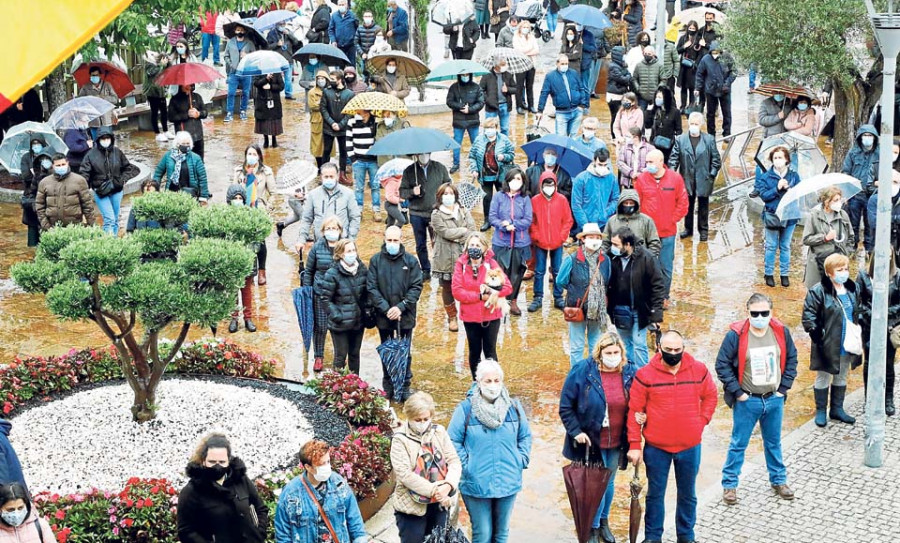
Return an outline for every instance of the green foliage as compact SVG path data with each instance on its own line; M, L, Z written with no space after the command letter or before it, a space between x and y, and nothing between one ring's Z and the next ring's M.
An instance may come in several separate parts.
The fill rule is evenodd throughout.
M387 0L355 0L353 3L353 10L359 19L361 25L364 12L368 10L372 12L375 20L375 24L379 25L382 29L386 29L387 25Z
M196 200L188 194L183 192L165 191L161 192L151 192L136 198L133 202L133 208L138 220L156 221L168 227L177 227L187 223L192 210L197 207Z
M221 290L213 290L209 291L190 291L185 299L182 317L186 322L192 322L204 327L214 326L218 323L229 318L236 305L236 290L229 291Z
M244 246L236 242L217 239L205 239L201 238L194 240L180 250L178 263L191 283L198 289L205 291L212 289L219 289L229 291L233 295L244 283L244 279L252 273L254 264L255 254Z
M170 261L160 261L138 265L132 273L108 286L103 292L104 302L112 309L118 311L134 311L141 316L141 320L148 331L157 331L182 315L188 293L187 285L180 267Z
M38 257L43 257L50 261L55 261L59 260L59 254L65 247L74 242L84 240L94 240L109 236L98 227L87 227L76 225L71 225L63 227L56 227L42 233L40 243L37 251Z
M70 279L55 286L47 292L46 299L48 307L53 314L63 320L79 320L87 318L91 315L92 303L91 285L87 282L79 279Z
M10 274L16 284L29 293L46 293L54 286L72 277L65 265L60 262L55 262L39 256L33 262L21 262L11 265Z
M124 276L130 273L138 263L141 253L141 246L128 238L121 238L110 236L106 236L93 240L76 241L68 245L59 252L59 257L69 270L81 277L94 278L101 276Z
M180 231L170 228L149 228L136 230L130 238L141 246L141 256L145 258L151 258L169 254L174 255L178 248L182 240L182 235Z
M262 243L271 231L272 223L264 209L256 208L242 207L219 204L194 209L190 214L189 223L190 232L195 236L203 238L218 238L247 244Z

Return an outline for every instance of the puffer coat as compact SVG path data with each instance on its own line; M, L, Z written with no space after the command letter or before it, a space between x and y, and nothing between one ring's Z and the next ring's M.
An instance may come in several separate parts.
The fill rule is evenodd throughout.
M323 237L314 243L307 255L305 267L301 275L301 286L317 286L322 280L327 272L334 265L333 249Z
M364 263L358 259L358 269L355 275L350 273L342 266L340 261L335 261L318 285L314 287L316 295L327 309L328 317L328 329L334 332L342 332L362 329L362 313L367 304L367 269Z
M485 100L484 94L479 84L471 80L467 83L463 83L458 75L456 83L452 84L447 94L446 103L452 112L452 124L454 128L468 128L480 125L479 112L484 108ZM463 113L461 110L468 104L468 113Z
M844 335L845 317L843 306L836 293L830 278L826 276L816 285L808 291L804 304L801 321L804 329L810 336L811 342L810 371L824 371L836 376L840 371L842 344ZM856 282L848 280L843 284L852 302L854 323L857 319L859 302ZM857 368L862 362L861 356L849 354L844 355L851 358L851 368Z
M40 181L35 199L35 211L40 222L41 229L45 231L59 224L64 226L72 224L81 224L83 220L88 226L95 225L94 202L86 180L80 175L70 172L60 179L55 174L49 175Z
M96 191L103 185L106 180L111 180L113 184L113 191L103 196L108 196L122 191L126 182L138 173L137 168L131 164L122 150L115 145L115 136L111 128L102 126L98 132L98 141L102 135L113 138L113 142L107 149L103 149L99 144L95 145L85 156L81 164L79 173L85 178L91 189Z

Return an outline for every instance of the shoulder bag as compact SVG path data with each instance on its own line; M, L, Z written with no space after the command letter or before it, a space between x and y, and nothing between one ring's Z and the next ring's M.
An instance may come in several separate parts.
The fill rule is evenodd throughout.
M652 142L653 146L658 149L667 151L672 149L673 145L673 139L668 137L657 135Z
M779 230L785 228L781 221L776 214L768 211L764 209L762 216L765 228L768 229Z
M301 480L310 498L316 505L319 511L319 513L325 524L328 530L333 542L340 542L324 510L306 480L305 475L301 474Z
M863 355L863 344L861 327L845 317L845 332L843 342L843 348L848 353L856 355Z
M583 305L594 278L599 271L600 267L599 262L598 265L594 272L590 277L583 297L578 299L575 307L564 307L563 310L564 320L567 322L583 322L584 318Z

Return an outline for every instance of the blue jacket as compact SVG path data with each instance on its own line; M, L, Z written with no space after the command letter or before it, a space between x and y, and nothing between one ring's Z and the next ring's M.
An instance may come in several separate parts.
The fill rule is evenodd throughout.
M187 165L189 174L189 187L197 189L199 200L208 200L211 196L208 189L206 168L201 157L190 150L185 161ZM169 150L162 158L155 169L152 179L160 184L160 190L170 190L170 175L175 167L175 160L172 155L178 150Z
M4 419L0 419L0 484L15 482L19 482L27 489L20 462L8 438L12 426L10 422Z
M406 42L409 37L409 23L408 12L398 6L393 20L393 39L398 42Z
M507 136L498 131L495 149L495 156L498 166L497 183L501 183L508 169L512 167L515 156L515 146ZM489 141L482 131L471 145L469 155L470 166L469 167L470 171L478 172L480 181L484 183L484 157ZM498 156L503 156L506 160L501 160Z
M569 70L564 74L554 69L546 75L539 98L538 111L542 112L545 108L548 96L552 97L556 110L564 112L580 107L589 108L589 94L584 87L581 78L574 70ZM571 101L563 80L564 76L568 82Z
M349 10L344 15L337 9L331 16L328 29L329 40L335 43L342 48L350 46L355 43L356 33L359 26L359 21L354 13Z
M585 28L582 32L581 36L582 40L582 47L581 70L582 72L588 69L592 65L594 55L597 51L598 48L593 34L589 30Z
M701 60L696 72L695 89L706 94L719 97L726 93L726 88L730 93L731 86L736 77L732 58L728 55L724 53L716 61L709 52ZM714 41L710 44L711 50L719 49L718 43Z
M586 169L573 180L571 204L574 218L579 232L588 223L597 223L603 229L610 216L616 215L620 190L618 181L612 171L604 177L598 177Z
M568 255L563 261L554 283L561 288L566 290L566 307L577 307L579 299L584 298L590 279L590 268L581 246L577 251ZM603 276L603 285L608 285L611 271L609 259L601 251L599 256L600 260L600 272Z
M879 134L873 125L866 124L859 127L856 137L856 142L845 158L842 167L841 172L859 180L866 194L871 195L875 190L874 183L879 161ZM865 151L860 138L865 134L874 135L875 140L871 149Z
M285 486L279 498L275 519L275 543L315 542L319 541L318 528L319 511L307 492L301 479L306 474L301 474ZM325 498L320 503L331 523L340 543L361 543L369 541L356 499L346 480L335 472L326 483Z
M772 167L767 171L763 172L758 167L754 186L765 204L764 210L774 214L776 209L789 188L796 186L801 181L798 173L789 166L785 178L788 182L788 189L780 190L777 187L781 178ZM797 220L787 221L786 226L792 224L796 224Z
M586 446L577 444L573 438L583 432L591 436L599 436L606 413L606 401L602 383L602 378L622 378L626 395L626 399L637 369L633 363L629 362L624 366L621 376L614 373L601 373L594 359L588 358L573 366L565 380L561 393L559 407L560 418L566 430L566 437L563 449L563 456L570 460L584 460ZM623 424L623 433L620 443L620 449L627 451L628 445L626 425ZM592 451L604 448L602 443L595 443L592 437ZM614 470L616 466L606 466Z
M503 424L494 430L486 429L472 412L470 395L480 393L474 385L465 398L455 409L448 429L448 434L456 449L462 465L462 476L459 488L461 495L479 498L502 498L517 494L522 488L522 470L527 469L530 459L532 440L530 426L519 401L514 399Z
M533 220L533 212L530 198L520 192L511 198L509 193L501 192L493 196L489 213L489 221L494 229L492 240L492 245L502 247L530 247L531 241L529 230ZM515 231L509 232L500 224L505 221L510 221L515 227Z

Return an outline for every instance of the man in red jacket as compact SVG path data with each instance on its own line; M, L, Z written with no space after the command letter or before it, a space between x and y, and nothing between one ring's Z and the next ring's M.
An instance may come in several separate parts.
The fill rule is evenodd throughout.
M717 388L707 368L684 351L683 336L671 329L662 337L660 350L647 365L636 372L630 393L629 410L636 415L627 419L629 449L628 458L635 466L644 460L648 481L645 521L645 543L658 543L662 540L665 515L665 494L670 467L674 464L677 489L676 522L677 541L685 543L693 543L697 502L695 485L700 463L702 432L713 416L717 402ZM645 442L642 453L641 446L642 434Z
M537 312L543 304L544 277L546 273L548 256L550 261L551 277L555 279L562 261L563 245L568 237L574 221L568 201L564 195L558 192L555 172L546 169L539 178L540 193L532 197L533 220L530 231L535 258L534 297L528 308L528 312ZM554 284L553 291L554 302L557 308L564 308L563 289Z
M208 11L204 12L201 8L199 20L202 34L202 51L201 56L203 63L208 59L210 46L212 46L213 52L213 61L215 65L221 66L220 57L220 38L216 33L216 25L218 13Z
M661 242L659 258L660 266L666 281L666 298L665 306L667 308L672 279L675 247L675 237L678 232L677 224L687 215L689 199L682 176L666 166L663 153L657 149L648 153L646 171L635 180L634 187L637 191L641 201L641 212L651 217L656 225Z

